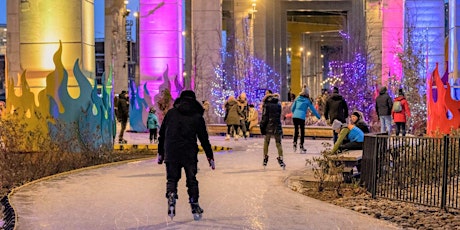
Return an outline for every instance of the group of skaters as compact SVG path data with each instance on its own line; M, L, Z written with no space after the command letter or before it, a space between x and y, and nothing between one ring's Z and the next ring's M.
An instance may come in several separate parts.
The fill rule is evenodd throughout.
M236 99L234 96L229 96L224 104L224 108L225 112L224 120L227 126L227 134L224 140L229 140L232 136L236 141L241 136L245 138L249 137L251 129L258 124L258 112L253 104L248 104L246 93L242 92Z
M166 164L166 197L168 201L168 214L172 219L175 215L175 205L178 198L177 190L178 182L181 177L181 169L185 170L187 191L192 213L195 220L201 219L203 211L198 202L199 198L198 182L196 178L198 157L198 150L197 139L199 140L204 151L210 167L214 170L215 166L214 157L209 138L204 117L205 106L196 100L195 92L185 89L174 102L173 106L166 114L159 129L157 164ZM248 132L253 126L260 124L260 134L264 135L263 158L263 167L267 165L269 157L268 150L271 138L274 138L278 153L277 162L284 170L286 166L283 159L283 150L281 142L283 134L281 118L282 110L279 94L274 93L267 89L261 103L262 116L258 123L258 114L253 105L248 105L245 92L237 97L230 96L224 106L226 111L225 118L227 125L227 140L232 135L238 140L240 127L243 138L250 136ZM327 97L322 108L324 117L332 127L334 145L332 150L333 154L344 150L362 149L364 140L364 133L369 133L369 127L360 111L353 111L349 118L348 105L336 86L331 95ZM409 106L401 88L394 102L388 94L386 87L382 87L380 94L376 99L375 107L381 123L382 131L391 134L391 119L397 124L396 134L399 135L400 131L405 135L405 123L410 114ZM296 152L298 140L300 139L299 148L302 154L306 152L304 141L305 121L309 113L313 114L318 120L322 118L310 97L308 88L304 86L301 93L294 100L291 106L292 117L294 125L293 147ZM130 107L127 94L123 91L118 100L118 109L117 114L122 126L122 132L126 127L127 117L124 110ZM119 140L123 140L123 135L121 131ZM156 134L151 133L152 137L156 139ZM154 110L149 111L154 114Z

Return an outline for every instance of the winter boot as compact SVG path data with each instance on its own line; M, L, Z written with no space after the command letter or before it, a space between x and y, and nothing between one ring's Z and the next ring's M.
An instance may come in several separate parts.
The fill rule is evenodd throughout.
M283 158L284 157L280 156L278 157L277 158L278 162L281 168L282 166L283 169L284 170L286 166L284 162L283 163Z
M226 141L229 141L230 139L230 135L228 133L225 138Z
M192 198L191 197L189 201L191 208L191 209L193 216L194 220L197 221L201 219L202 218L202 214L204 211L199 205L198 201L196 201Z
M168 204L168 214L172 220L175 215L175 209L176 199L178 199L178 197L176 193L170 192L172 193L167 194Z
M237 141L238 141L239 135L236 135L235 133L234 140Z
M303 144L301 144L300 147L300 153L305 154L307 150L304 148Z
M295 142L293 142L293 149L295 153L297 149L297 143Z
M265 155L263 161L263 166L265 167L267 164L269 157L268 155Z

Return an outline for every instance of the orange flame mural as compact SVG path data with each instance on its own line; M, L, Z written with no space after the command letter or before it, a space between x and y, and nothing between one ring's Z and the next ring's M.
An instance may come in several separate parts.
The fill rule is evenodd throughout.
M443 83L439 74L438 63L436 63L436 67L429 78L427 78L427 105L428 109L427 128L427 134L432 136L439 132L443 134L449 134L454 129L460 128L460 102L454 100L451 94L451 87L449 83L445 84ZM453 115L450 119L448 116L448 111ZM437 99L435 102L435 98Z

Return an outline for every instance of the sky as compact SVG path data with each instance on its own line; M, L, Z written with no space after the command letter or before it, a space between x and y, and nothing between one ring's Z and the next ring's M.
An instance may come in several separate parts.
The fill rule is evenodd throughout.
M96 0L94 1L95 9L95 37L98 38L103 38L104 36L104 0ZM5 24L7 23L6 16L6 1L8 0L0 0L0 24ZM130 9L132 13L128 16L129 19L135 21L134 17L133 16L133 12L138 11L139 7L139 0L130 0L128 5L128 9ZM133 27L132 35L133 34L135 34L135 27ZM133 35L133 39L135 40L135 38Z

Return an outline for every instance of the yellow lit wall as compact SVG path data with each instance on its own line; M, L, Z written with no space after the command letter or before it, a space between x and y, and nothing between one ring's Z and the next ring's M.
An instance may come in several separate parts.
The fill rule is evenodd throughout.
M63 1L49 0L36 0L29 1L26 8L21 3L20 22L20 62L22 70L27 70L27 78L32 88L43 88L45 85L45 78L47 74L55 69L53 61L53 56L59 47L59 41L62 41L62 62L69 75L69 86L77 85L72 71L75 60L80 59L80 65L83 71L93 73L95 69L94 52L94 0L67 0Z

